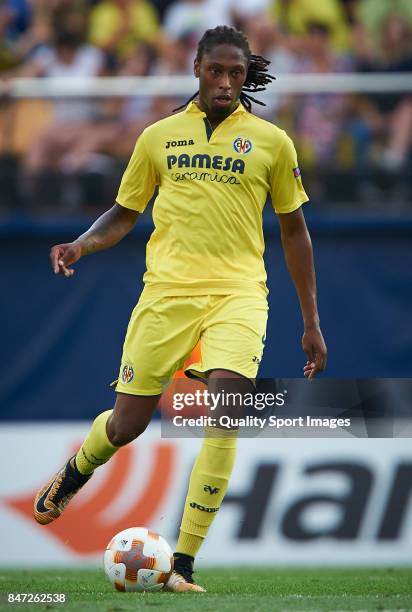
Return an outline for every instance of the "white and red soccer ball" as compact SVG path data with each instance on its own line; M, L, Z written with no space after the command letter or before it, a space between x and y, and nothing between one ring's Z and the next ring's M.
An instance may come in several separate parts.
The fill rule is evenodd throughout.
M171 549L165 539L158 534L142 527L134 527L124 530L114 536L108 545L104 555L104 570L109 580L117 590L129 592L160 591L166 584L173 569L173 555Z

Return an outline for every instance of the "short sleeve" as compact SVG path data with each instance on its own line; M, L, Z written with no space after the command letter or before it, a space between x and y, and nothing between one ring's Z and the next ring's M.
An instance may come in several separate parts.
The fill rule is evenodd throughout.
M293 212L309 199L303 187L302 183L300 170L298 164L296 151L292 141L288 136L285 136L285 140L283 144L272 169L270 180L271 186L271 194L273 207L278 214Z
M121 205L125 207L139 212L143 212L151 198L156 187L159 183L158 174L146 146L146 132L143 132L138 139L134 150L128 165L123 175L116 200Z

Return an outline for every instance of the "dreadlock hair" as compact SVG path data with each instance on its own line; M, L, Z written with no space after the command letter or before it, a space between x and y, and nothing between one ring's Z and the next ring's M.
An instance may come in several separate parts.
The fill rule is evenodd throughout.
M251 52L248 41L243 32L239 31L234 28L225 25L206 30L198 44L196 60L200 61L205 53L209 52L213 47L223 44L227 44L235 46L242 50L248 62L248 68L246 78L239 97L240 101L250 113L252 106L252 102L265 107L265 104L244 92L253 92L253 93L265 91L267 85L276 78L268 73L268 68L270 61L259 55L255 55ZM173 112L180 110L197 97L200 91L198 91L181 106L173 110Z

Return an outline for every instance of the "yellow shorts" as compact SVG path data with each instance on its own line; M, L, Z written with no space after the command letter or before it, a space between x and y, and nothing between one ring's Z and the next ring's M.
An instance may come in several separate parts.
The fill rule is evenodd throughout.
M186 375L202 378L212 369L223 369L235 372L252 379L256 377L264 346L268 308L266 298L262 295L215 295L160 297L145 297L144 292L132 313L123 348L123 354L116 388L117 392L140 395L152 395L161 394L177 371L182 368L184 363L200 340L201 357L199 362L191 364Z

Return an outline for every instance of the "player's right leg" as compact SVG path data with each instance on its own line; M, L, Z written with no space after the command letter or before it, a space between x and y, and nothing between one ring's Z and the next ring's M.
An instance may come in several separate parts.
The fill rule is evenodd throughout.
M163 389L198 341L204 306L205 297L193 299L181 298L148 298L144 290L131 316L123 348L123 354L116 388L117 398L114 410L104 412L96 418L88 435L76 455L70 458L60 471L51 478L37 493L34 504L34 517L40 524L47 524L59 517L72 497L89 479L95 468L108 461L118 448L132 441L144 431L150 421Z
M34 516L37 522L44 524L48 524L60 516L71 499L90 478L97 467L106 463L119 448L127 444L139 436L146 429L161 395L147 396L128 395L123 393L118 393L114 409L103 412L95 420L87 436L77 454L70 458L64 466L38 491L34 501Z

